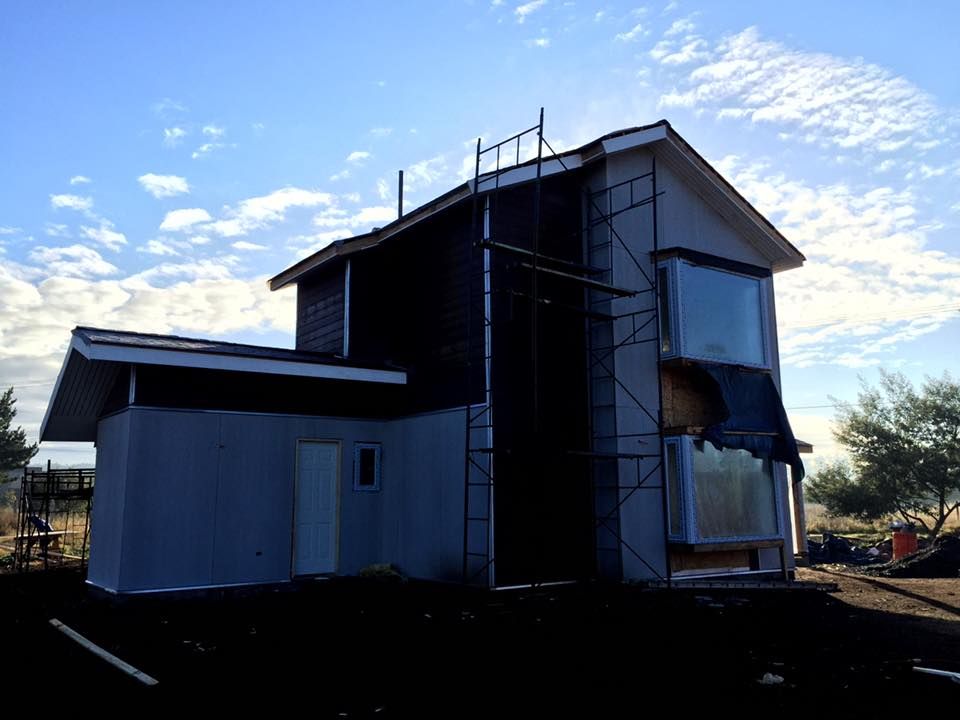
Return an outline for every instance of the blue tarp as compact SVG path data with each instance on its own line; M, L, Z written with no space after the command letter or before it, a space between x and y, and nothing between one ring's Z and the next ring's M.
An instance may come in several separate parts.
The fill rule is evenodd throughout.
M751 371L728 365L705 365L700 366L717 384L726 407L727 416L726 420L703 429L703 437L720 450L727 448L748 450L755 457L779 460L792 466L794 482L801 482L805 472L781 398L770 374L765 372ZM775 437L760 433L776 433Z

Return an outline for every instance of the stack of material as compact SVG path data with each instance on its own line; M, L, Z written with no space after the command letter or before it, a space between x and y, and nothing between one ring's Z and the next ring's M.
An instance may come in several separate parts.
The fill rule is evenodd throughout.
M890 558L889 540L874 547L863 547L855 545L848 539L825 532L820 543L808 539L808 549L811 564L831 564L829 563L860 565L867 565L887 562Z
M956 578L960 573L960 535L943 535L935 539L933 543L917 552L880 567L871 569L873 573L886 577L897 578Z

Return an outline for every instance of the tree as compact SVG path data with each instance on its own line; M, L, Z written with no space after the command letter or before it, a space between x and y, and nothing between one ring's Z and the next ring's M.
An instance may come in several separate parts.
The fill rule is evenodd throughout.
M0 396L0 472L25 466L36 453L38 449L37 444L27 445L26 440L26 434L21 426L11 430L11 423L16 414L15 404L16 400L13 395L13 388L11 387Z
M938 534L949 515L960 506L960 385L946 373L939 379L927 378L919 393L902 374L881 372L880 388L873 388L863 383L856 404L839 403L833 435L849 452L850 460L828 464L809 480L809 498L824 505L832 515L851 515L862 520L876 520L893 514L924 529L932 539Z

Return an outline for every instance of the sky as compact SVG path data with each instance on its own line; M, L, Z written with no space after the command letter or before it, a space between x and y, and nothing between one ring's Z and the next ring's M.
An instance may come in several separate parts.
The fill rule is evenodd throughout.
M396 216L397 170L405 169L405 209L416 207L461 182L471 170L476 137L497 141L536 123L540 106L545 107L545 137L556 150L575 147L612 130L666 119L808 257L804 268L775 275L784 400L796 435L816 445L809 467L840 453L829 432L835 402L855 401L861 382L876 384L881 370L902 372L916 383L957 370L960 345L960 42L960 4L953 2L587 2L580 0L397 2L18 2L0 3L0 386L15 386L20 422L34 440L74 325L87 325L293 347L295 290L268 293L264 280L325 244L387 223ZM89 444L43 443L37 462L90 463L95 455Z

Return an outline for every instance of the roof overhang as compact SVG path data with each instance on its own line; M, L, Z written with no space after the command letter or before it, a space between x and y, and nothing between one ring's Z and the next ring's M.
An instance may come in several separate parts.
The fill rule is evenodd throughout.
M646 147L694 190L768 259L774 272L800 267L805 260L804 256L666 121L662 120L651 125L616 131L573 150L545 157L540 166L541 178L581 168L604 157L639 148ZM481 175L476 182L472 179L408 213L384 227L359 236L337 241L283 271L268 281L270 290L277 290L295 283L306 274L339 258L373 247L427 218L478 193L482 194L536 180L538 163L535 159L526 161L498 174Z
M75 331L68 348L40 429L40 441L68 441L95 442L97 421L119 374L136 365L154 365L346 381L406 385L407 377L404 371L257 357L211 352L200 352L93 342L88 341Z

